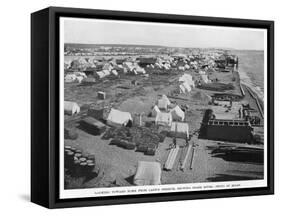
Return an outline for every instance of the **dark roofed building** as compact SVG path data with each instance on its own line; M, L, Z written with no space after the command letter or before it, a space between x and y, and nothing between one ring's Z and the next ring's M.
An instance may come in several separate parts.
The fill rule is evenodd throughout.
M139 60L139 66L144 67L146 67L148 65L155 64L157 60L157 58L151 58L153 57L149 58L141 58L137 59Z

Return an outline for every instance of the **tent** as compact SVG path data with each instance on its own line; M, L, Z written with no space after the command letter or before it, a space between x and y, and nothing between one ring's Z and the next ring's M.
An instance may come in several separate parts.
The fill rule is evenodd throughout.
M192 76L189 74L186 74L182 75L179 79L180 83L181 82L193 81Z
M157 105L155 105L152 110L151 115L152 117L156 117L159 112L161 112Z
M68 101L64 101L64 113L69 115L73 115L80 112L80 108L78 104L75 102Z
M80 76L84 78L87 78L86 74L83 72L75 72L73 73L77 76Z
M108 70L103 69L105 70L101 71L105 74L103 75L106 76L110 75L110 71Z
M209 83L211 81L207 78L209 77L205 74L203 74L202 73L201 78L204 84L205 83Z
M125 112L117 110L112 108L110 111L110 112L107 119L107 123L108 125L116 127L125 126L131 121L132 121L132 117L130 113L129 112Z
M137 66L136 71L138 74L145 74L146 72L144 68L138 67Z
M112 70L111 73L116 76L118 76L118 72L116 70Z
M191 89L190 85L186 82L185 82L181 84L180 83L179 89L180 87L180 93L188 93L192 90Z
M64 77L65 82L70 83L75 81L76 79L76 75L74 74L66 74L65 79Z
M184 121L185 115L185 114L178 105L171 110L172 119L175 121Z
M157 114L155 119L155 123L156 125L171 126L172 121L172 117L171 113L166 113L160 112L158 113Z
M84 78L81 76L76 76L76 80L75 81L79 83L81 83Z
M96 73L100 79L104 78L105 76L104 72L103 71L100 71L96 72Z
M167 96L164 94L162 95L162 99L166 101L168 105L168 107L171 103Z
M170 137L174 137L181 138L185 139L189 137L189 128L188 123L178 122L172 122L171 127L169 134Z
M160 185L161 183L161 166L159 162L158 162L139 161L138 162L136 173L134 177L134 184L139 186L146 185Z
M168 104L167 100L166 100L162 98L158 100L157 104L159 109L162 110L167 110L168 108Z

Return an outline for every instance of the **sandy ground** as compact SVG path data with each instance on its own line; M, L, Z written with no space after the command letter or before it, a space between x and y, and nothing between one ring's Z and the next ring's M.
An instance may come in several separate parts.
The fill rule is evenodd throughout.
M162 184L222 181L244 180L259 179L263 178L263 164L254 160L243 159L227 155L222 152L219 153L215 151L218 142L209 140L198 139L198 132L205 109L210 108L208 104L208 96L213 92L197 89L193 89L191 93L187 95L181 95L181 99L170 99L180 105L186 104L190 107L186 114L186 122L188 122L190 130L189 133L193 135L190 143L195 143L195 154L193 162L193 170L189 169L191 161L191 154L190 154L184 171L179 170L179 162L185 149L183 147L179 153L176 162L172 171L162 171ZM132 113L143 113L148 114L159 96L163 94L167 94L176 88L176 84L168 83L174 77L170 76L152 76L148 79L142 77L128 76L128 80L113 80L92 86L80 86L77 84L69 84L65 85L65 99L78 102L81 105L93 103L111 104L118 109ZM155 156L149 156L145 155L141 152L136 152L133 150L128 150L115 146L109 144L111 140L104 140L99 136L93 136L79 129L77 129L79 136L77 140L65 140L65 145L70 145L82 150L85 153L95 154L97 165L100 171L100 177L98 181L95 178L67 187L71 188L84 187L104 187L113 186L112 183L119 179L125 180L119 185L123 185L125 181L128 185L132 185L132 178L136 170L137 161L159 161L163 166L168 156L169 150L169 146L172 142L171 138L167 137L163 143L160 143ZM97 99L97 91L104 90L107 95L107 99L103 101ZM229 74L224 73L220 78L226 82L231 79ZM140 84L135 86L130 83L134 79L138 79ZM181 146L185 144L185 140L177 139L177 143ZM123 88L119 86L129 86L129 89ZM191 71L190 74L196 74ZM218 75L214 73L213 76Z

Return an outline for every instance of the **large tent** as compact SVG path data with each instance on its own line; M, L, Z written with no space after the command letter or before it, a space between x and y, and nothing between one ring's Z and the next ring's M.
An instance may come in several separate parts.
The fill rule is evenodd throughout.
M185 114L178 105L172 109L171 112L172 117L173 121L184 121L185 117Z
M134 177L134 184L139 186L146 185L160 185L161 183L161 166L159 162L158 162L139 161L138 162L136 173Z
M131 121L132 121L132 117L130 113L129 112L125 112L117 110L112 108L110 111L110 112L107 119L107 123L108 125L116 127L125 126Z
M171 113L167 113L159 112L161 113L157 113L155 120L155 124L157 125L170 126L171 126L172 121L172 117Z
M178 122L172 122L171 127L169 134L170 137L174 137L181 138L185 139L189 137L189 128L188 123Z
M64 101L64 113L69 115L73 115L78 113L80 112L80 108L78 104L75 102L68 101Z

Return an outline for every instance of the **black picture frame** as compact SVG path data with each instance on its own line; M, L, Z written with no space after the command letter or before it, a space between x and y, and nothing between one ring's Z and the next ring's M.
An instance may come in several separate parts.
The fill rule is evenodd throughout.
M119 204L169 201L229 197L260 195L274 194L274 21L238 19L164 14L131 12L102 10L84 9L53 7L50 7L36 12L31 15L31 128L31 201L48 208L55 208ZM268 146L267 156L268 160L267 166L268 187L255 188L207 191L166 193L156 194L134 195L112 197L59 199L59 164L59 111L59 18L61 17L108 19L134 21L144 21L160 23L191 24L218 26L239 27L262 28L267 29L267 56L268 64L267 68L268 74L268 138L267 142Z

